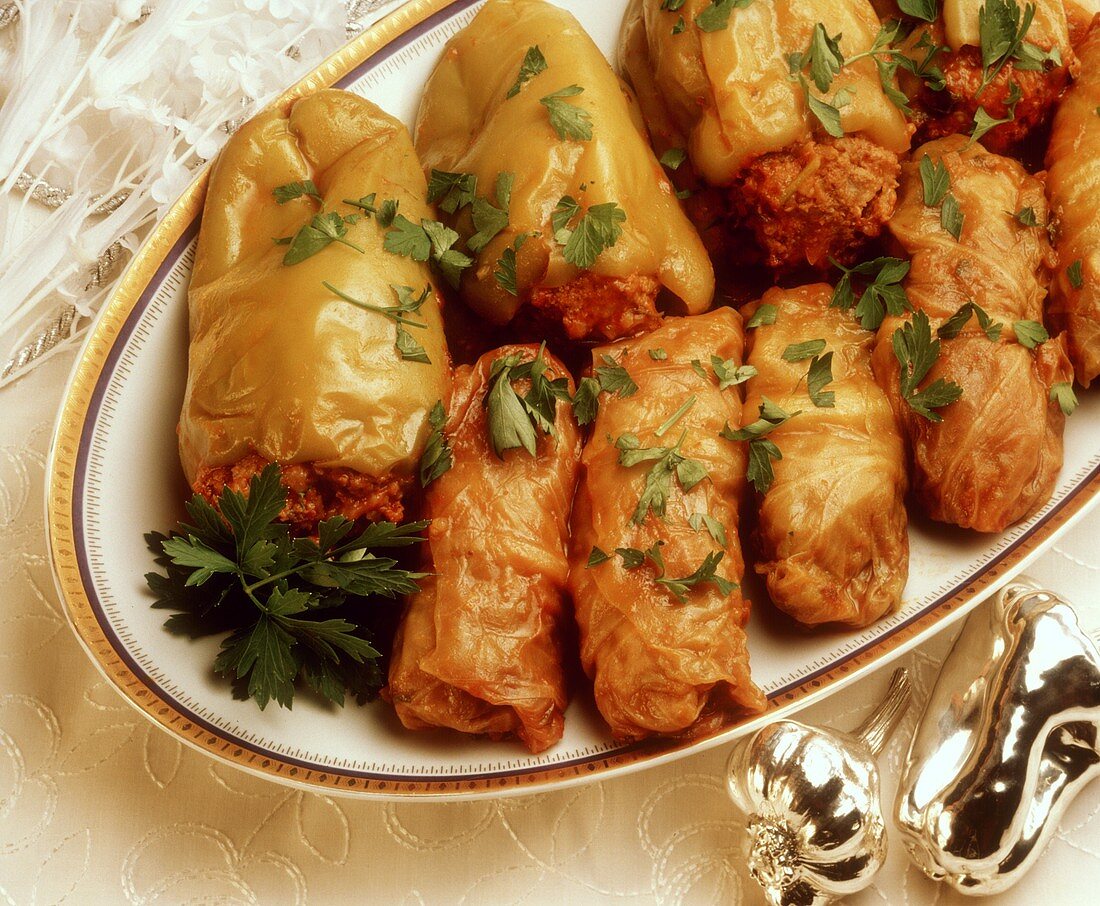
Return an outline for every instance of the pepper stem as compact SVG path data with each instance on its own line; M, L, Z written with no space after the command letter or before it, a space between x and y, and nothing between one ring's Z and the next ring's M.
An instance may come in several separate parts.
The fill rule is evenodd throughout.
M911 696L911 684L907 668L900 668L893 673L886 695L869 717L851 734L859 739L876 757L879 753L909 707Z

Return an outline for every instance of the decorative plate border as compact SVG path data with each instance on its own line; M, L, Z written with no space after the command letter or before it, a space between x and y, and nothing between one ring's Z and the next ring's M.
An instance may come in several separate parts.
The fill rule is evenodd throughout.
M208 176L206 167L170 210L129 266L95 324L74 367L55 432L46 484L48 541L57 586L76 636L105 678L142 714L192 747L243 770L298 787L360 797L393 798L471 798L514 794L570 785L648 767L721 744L836 691L946 627L1023 569L1100 498L1100 466L1095 467L1022 536L981 567L964 587L956 589L841 660L771 694L766 714L705 738L688 741L649 741L564 763L476 776L401 777L313 766L254 746L227 734L183 708L160 689L120 647L82 570L79 506L88 442L105 375L109 375L124 343L159 282L197 232ZM344 87L441 22L474 5L478 0L411 0L348 44L276 100L278 107L326 86Z

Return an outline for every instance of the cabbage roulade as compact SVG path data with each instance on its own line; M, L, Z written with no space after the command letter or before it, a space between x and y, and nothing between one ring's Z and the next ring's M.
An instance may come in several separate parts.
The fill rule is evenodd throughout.
M1014 147L1049 120L1057 100L1076 69L1063 0L944 0L933 23L920 22L900 47L918 64L928 59L934 47L945 48L931 56L931 63L941 71L944 84L935 88L901 69L900 84L912 100L918 139L922 141L957 133L971 133L1000 120L981 136L985 146L1002 153Z
M899 154L909 147L909 131L904 116L886 95L874 60L866 56L833 70L822 63L811 68L805 54L820 43L819 23L830 40L839 34L838 51L846 60L871 49L881 25L868 0L792 0L716 5L707 0L689 0L678 6L655 0L634 0L625 17L620 48L621 67L635 89L659 153L675 147L685 151L695 174L706 184L726 191L726 205L733 224L752 231L768 265L783 269L807 263L825 268L829 255L847 262L867 239L878 235L894 207ZM790 62L791 54L802 54L803 68Z
M804 624L839 623L862 627L898 606L908 573L908 537L904 497L907 486L904 444L890 403L871 372L871 352L874 336L839 308L830 307L831 287L820 284L790 290L775 288L741 312L748 318L763 308L770 316L748 332L751 349L747 362L758 372L747 381L746 417L750 422L766 399L795 415L766 434L783 456L772 465L774 476L761 499L755 538L759 554L754 570L765 578L770 597L777 607Z
M594 42L571 14L541 0L490 0L469 25L451 39L426 88L417 120L416 145L426 168L433 173L431 198L439 204L443 216L458 231L473 262L461 275L461 297L482 317L495 325L509 323L527 303L552 322L560 322L569 337L617 338L654 328L661 321L656 300L662 288L680 301L673 306L693 314L711 307L714 274L700 239L684 214L650 146L631 99Z
M1048 314L1053 325L1065 330L1071 359L1079 382L1086 387L1100 374L1100 239L1100 117L1096 112L1100 104L1100 26L1094 29L1079 50L1082 67L1081 75L1064 97L1055 116L1046 162L1048 170L1046 186L1057 228L1056 246L1058 262L1051 285Z
M740 317L725 307L703 316L670 320L646 337L594 350L593 361L599 369L616 369L618 393L600 393L598 413L582 457L582 475L573 509L569 583L579 628L583 668L593 680L596 704L618 739L636 739L656 734L699 734L718 727L736 714L763 709L764 697L750 679L745 630L750 605L737 586L744 570L738 535L738 507L745 485L746 453L743 445L720 436L727 425L739 425L742 336Z
M887 392L907 434L913 463L911 478L915 494L932 518L981 531L997 532L1037 511L1049 498L1061 465L1064 416L1053 391L1072 376L1061 338L1049 339L1042 323L1050 248L1044 227L1048 216L1042 183L1027 174L1019 163L992 153L961 135L922 145L902 170L902 195L889 231L911 262L904 285L915 315L887 318L880 328L873 359L877 379ZM925 203L935 182L956 201L957 216L944 218L943 205Z
M402 519L403 501L430 431L429 414L434 404L449 397L450 367L436 292L426 265L383 250L385 228L361 208L343 203L370 195L399 201L401 211L430 215L424 201L426 185L405 127L369 102L348 92L327 90L246 122L222 151L211 174L189 296L190 338L188 379L179 428L180 455L188 483L214 503L224 485L246 493L250 477L277 461L290 496L281 518L303 531L312 531L321 518Z
M568 563L566 555L568 517L579 468L581 440L566 399L574 387L563 364L538 347L508 346L482 356L476 365L459 367L445 433L453 466L427 486L424 517L431 519L423 566L429 574L410 601L394 643L387 693L404 725L410 728L443 727L500 738L517 734L532 752L543 751L561 738L567 697L561 634ZM545 421L538 423L523 411L526 404L534 404Z

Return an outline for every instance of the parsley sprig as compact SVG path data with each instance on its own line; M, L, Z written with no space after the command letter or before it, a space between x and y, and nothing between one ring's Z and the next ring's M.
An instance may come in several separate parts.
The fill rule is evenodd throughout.
M830 262L844 273L836 286L830 301L830 306L849 310L855 308L854 313L864 328L870 330L878 330L887 312L895 317L913 308L901 282L909 271L910 263L901 259L889 257L879 257L850 268L845 267L830 257ZM853 285L853 277L871 278L857 298Z
M494 361L490 368L490 388L485 399L488 416L488 430L490 442L497 456L502 459L505 450L522 447L534 458L539 433L555 437L556 405L558 400L569 402L568 379L564 377L553 379L547 378L548 364L544 357L545 347L543 343L534 359L524 362L521 354L514 353ZM522 397L517 393L513 384L524 380L529 381L529 388Z
M563 256L566 261L582 269L591 268L600 254L607 249L615 245L622 233L621 224L627 220L626 212L615 202L608 202L591 206L582 213L582 205L574 198L566 194L559 201L550 217L555 239L563 248Z
M573 403L575 416L579 425L584 426L594 421L598 413L599 404L598 397L601 392L616 394L623 400L637 392L638 386L620 360L615 360L610 354L601 354L603 364L594 368L594 377L585 377L580 382Z
M319 523L317 538L291 538L287 525L276 522L287 500L278 465L272 464L251 479L248 497L225 487L215 508L198 494L186 506L192 524L182 524L169 536L154 532L145 536L161 570L145 577L156 598L153 607L174 611L164 625L171 632L196 637L229 632L214 663L214 671L233 680L238 693L253 699L262 710L272 700L290 709L298 679L325 698L342 705L348 691L360 698L371 697L382 683L377 661L381 654L372 646L368 628L349 618L364 611L363 598L397 596L414 592L423 574L402 569L395 560L374 551L411 546L421 541L426 521L405 524L375 523L353 537L353 523L340 516Z
M973 314L980 328L990 341L996 342L1000 337L1004 325L1000 322L995 322L982 308L972 301L967 301L953 315L938 328L937 335L944 339L955 339L960 333Z
M723 438L739 442L748 442L749 463L747 477L759 493L766 494L774 481L773 461L782 460L782 453L776 444L766 436L776 428L797 415L801 414L801 410L789 413L766 397L762 396L757 420L735 431L727 424L719 434Z
M619 464L628 469L647 461L654 463L646 474L642 491L632 519L635 524L642 524L651 510L656 516L664 518L674 475L683 492L687 493L708 475L702 462L686 457L681 450L687 433L683 430L675 444L670 447L659 446L642 447L639 437L632 433L624 433L613 442L619 451Z
M433 292L429 283L418 296L414 295L414 290L407 286L390 285L397 298L397 304L389 306L380 306L355 298L327 281L323 281L323 286L341 299L362 309L381 314L394 323L396 332L394 345L402 359L428 364L432 363L426 351L405 328L410 327L426 330L428 325L423 321L410 319L407 314L419 314L420 309Z
M429 422L432 429L430 433L419 463L419 478L422 487L426 487L453 467L453 455L445 434L446 414L442 401L437 401L429 414Z
M724 556L725 551L713 551L707 554L701 564L688 576L677 578L668 576L661 549L665 542L657 541L644 551L636 548L616 548L614 552L618 555L625 570L640 569L648 560L656 569L655 581L666 588L682 603L686 603L689 591L699 585L712 584L724 596L731 594L739 585L719 575L717 569ZM610 556L597 547L593 547L588 560L588 569L609 561Z
M1022 11L1017 0L986 0L979 10L979 32L983 71L982 81L975 93L976 98L993 82L1004 68L1011 62L1016 70L1040 70L1049 64L1057 66L1061 63L1060 53L1056 45L1051 51L1044 51L1024 39L1035 17L1036 7L1029 2Z
M537 44L528 48L520 67L516 80L507 93L505 98L510 99L518 95L528 81L547 69L547 60Z
M912 319L896 330L892 336L892 347L899 366L899 383L902 397L915 412L931 422L938 423L942 421L942 417L936 410L957 401L964 391L957 383L939 378L923 390L917 389L938 358L940 350L940 339L933 340L928 316L918 309Z
M566 99L578 96L585 90L576 84L570 85L540 99L540 103L547 109L550 124L561 140L591 141L593 133L590 113L579 105L568 103Z

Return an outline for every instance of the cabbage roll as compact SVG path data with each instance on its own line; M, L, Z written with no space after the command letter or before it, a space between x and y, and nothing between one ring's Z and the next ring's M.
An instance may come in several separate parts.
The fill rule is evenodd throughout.
M1100 116L1095 112L1100 105L1100 30L1095 28L1080 49L1082 73L1063 99L1055 117L1046 162L1048 170L1046 186L1057 228L1056 246L1058 261L1050 288L1049 316L1053 325L1065 330L1071 359L1079 382L1086 387L1100 374L1100 241Z
M579 628L582 664L593 681L596 704L618 740L638 739L656 734L700 734L718 727L740 713L762 710L766 701L750 678L745 630L750 605L737 587L744 570L738 535L738 506L745 486L746 452L743 445L720 436L726 425L738 426L741 412L737 371L742 355L742 328L737 312L724 308L702 316L670 320L646 337L596 349L592 358L604 390L598 397L599 410L582 457L582 475L573 509L569 584Z
M688 0L675 10L662 0L633 0L624 21L620 47L620 66L636 90L659 153L674 147L685 150L693 171L707 185L724 190L728 229L750 229L768 265L784 269L807 263L825 268L829 255L847 261L867 239L878 235L894 207L899 154L909 147L909 132L904 116L885 93L874 60L864 57L831 74L824 92L808 70L793 78L790 55L807 53L819 22L830 37L839 36L839 50L846 59L869 50L880 31L880 22L868 0L778 0L717 7L708 0Z
M903 167L901 198L889 230L911 265L903 285L916 315L886 318L881 325L873 358L876 376L887 392L907 434L912 456L911 478L916 496L932 518L985 532L997 532L1035 512L1048 501L1062 463L1063 414L1051 391L1071 376L1062 338L1049 339L1042 323L1051 250L1044 227L1048 216L1042 185L1016 162L992 153L961 135L924 144ZM959 239L945 226L942 205L926 205L920 162L927 155L926 171L943 166L962 222L955 221ZM900 373L899 354L907 360L906 377Z
M1077 68L1070 40L1065 8L1061 0L944 0L933 23L919 22L900 47L917 63L927 60L943 74L942 85L936 77L924 81L901 69L901 85L912 101L918 139L922 141L957 133L971 133L980 108L989 120L1005 120L987 131L981 139L989 149L1005 153L1048 122L1057 100ZM981 21L983 6L988 8L987 20L1001 27L986 26L990 37L983 43ZM1002 34L1020 38L1020 43L999 41ZM935 46L943 49L929 57ZM1028 6L1034 8L1029 20Z
M759 556L754 569L766 579L769 595L776 606L803 624L839 623L863 627L898 606L908 573L908 536L904 498L907 487L905 451L900 431L887 397L875 381L870 362L874 336L839 308L829 306L832 289L819 283L790 290L775 288L741 312L748 318L767 305L774 310L775 320L748 330L750 353L746 362L758 372L747 381L746 421L752 421L765 399L789 413L799 412L766 435L783 456L772 465L774 476L761 499L755 538Z
M467 27L453 37L426 86L416 125L416 146L432 178L433 197L444 219L460 233L473 263L461 274L461 296L477 314L496 326L510 322L528 303L542 319L562 326L569 337L617 338L651 329L659 323L658 294L665 289L674 308L694 314L709 309L714 291L713 271L699 237L684 214L649 144L631 97L597 47L571 14L541 0L490 0Z
M399 202L402 212L428 214L425 181L405 127L370 102L350 93L330 89L253 118L231 138L212 169L189 294L190 343L187 387L179 427L180 454L188 483L214 503L224 485L246 493L250 477L277 461L290 494L282 518L301 530L312 531L320 519L341 515L351 519L402 519L404 500L429 433L429 410L449 395L450 367L435 287L426 265L383 250L385 229L362 209L343 203L372 194Z
M561 738L567 697L561 633L568 564L566 554L568 518L579 467L581 437L565 398L574 388L566 370L556 358L537 347L505 346L458 370L445 433L453 465L426 487L425 516L431 519L423 567L430 573L409 603L394 642L387 693L404 725L409 728L444 727L495 738L517 735L533 753L544 750ZM551 434L529 425L535 455L521 447L496 451L490 424L506 396L518 407L531 394L548 400ZM538 373L512 380L514 366L536 361Z

